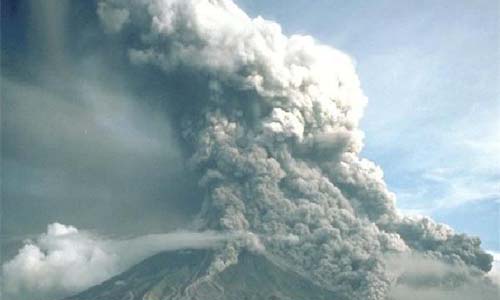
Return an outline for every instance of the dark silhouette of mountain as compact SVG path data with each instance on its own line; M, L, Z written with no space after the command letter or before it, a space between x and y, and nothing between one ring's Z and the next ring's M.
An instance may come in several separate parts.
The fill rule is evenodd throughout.
M320 287L297 273L279 266L264 256L246 252L240 254L238 264L230 266L220 273L215 275L208 280L203 280L214 254L211 250L182 250L184 251L164 252L151 257L136 265L127 271L81 293L64 300L167 300L173 299L206 300L312 300L326 300L339 299L333 292Z

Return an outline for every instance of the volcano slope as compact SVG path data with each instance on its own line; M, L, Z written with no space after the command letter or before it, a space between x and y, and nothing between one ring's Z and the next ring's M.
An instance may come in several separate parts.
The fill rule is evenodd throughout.
M193 299L248 300L307 299L311 300L332 299L341 299L335 293L320 287L293 271L274 263L263 255L254 254L246 251L239 254L239 263L231 266L207 280L204 276L209 267L214 254L213 250L183 250L171 252L163 252L147 259L121 274L103 283L66 300L123 300L144 299L148 300Z

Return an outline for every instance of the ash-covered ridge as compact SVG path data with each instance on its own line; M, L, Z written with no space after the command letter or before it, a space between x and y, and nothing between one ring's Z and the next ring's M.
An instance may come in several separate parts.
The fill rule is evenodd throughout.
M239 256L239 263L231 266L217 274L207 281L202 280L209 267L214 255L212 250L185 250L184 251L164 252L147 259L129 270L109 280L80 294L64 299L68 300L103 300L162 299L166 300L179 299L185 299L254 300L304 299L315 300L338 299L334 293L315 285L291 270L282 269L263 256L242 251ZM193 282L198 282L194 286Z

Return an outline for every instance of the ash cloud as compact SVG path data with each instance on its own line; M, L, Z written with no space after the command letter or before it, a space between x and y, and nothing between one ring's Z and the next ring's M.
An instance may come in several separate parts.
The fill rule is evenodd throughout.
M363 135L358 126L367 100L363 93L351 59L348 55L318 42L309 36L297 35L285 36L278 24L260 17L250 18L230 0L194 1L166 0L123 1L107 0L98 5L127 13L128 18L120 32L134 41L128 51L131 62L139 66L152 65L163 71L165 76L183 78L186 82L174 97L169 97L164 100L185 106L176 130L183 133L184 141L191 152L190 164L200 175L200 184L205 194L204 204L198 219L199 228L229 231L250 231L263 236L290 236L290 239L262 239L267 252L286 261L320 284L351 299L384 300L397 282L383 257L388 253L418 252L450 265L464 265L474 270L474 276L480 278L491 269L492 257L481 249L479 239L454 233L452 229L428 219L414 219L398 215L395 208L395 197L385 186L382 169L360 156ZM213 262L213 273L237 262L237 254L245 244L230 241ZM101 14L105 26L112 21Z

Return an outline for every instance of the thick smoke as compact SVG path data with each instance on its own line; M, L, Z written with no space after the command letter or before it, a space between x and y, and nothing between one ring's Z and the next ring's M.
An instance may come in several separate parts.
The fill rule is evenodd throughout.
M227 231L248 231L258 234L268 253L285 261L320 284L351 299L385 299L397 278L389 269L386 259L388 253L421 253L450 265L462 265L475 270L479 277L491 268L491 256L482 251L479 239L456 234L449 228L427 219L410 219L396 214L394 195L386 189L381 170L373 163L360 157L363 135L358 126L366 101L351 59L339 51L319 43L309 36L283 34L279 25L259 17L251 19L230 0L165 0L119 1L110 0L99 3L99 14L108 31L120 31L133 42L128 54L132 63L153 65L163 70L166 78L173 77L188 82L178 88L177 95L164 100L186 108L178 123L188 149L192 150L190 163L200 174L200 184L206 192L202 211L198 219L200 228ZM212 263L212 272L218 272L237 261L238 253L245 243L229 242Z
M179 232L149 235L129 239L117 240L103 238L84 231L80 231L76 228L58 223L48 225L47 232L41 235L34 241L27 241L24 247L20 249L17 255L2 266L2 290L5 296L12 300L39 300L56 299L77 292L101 282L123 271L143 259L162 251L184 249L200 249L218 247L222 242L241 237L234 234L224 234L209 232Z

